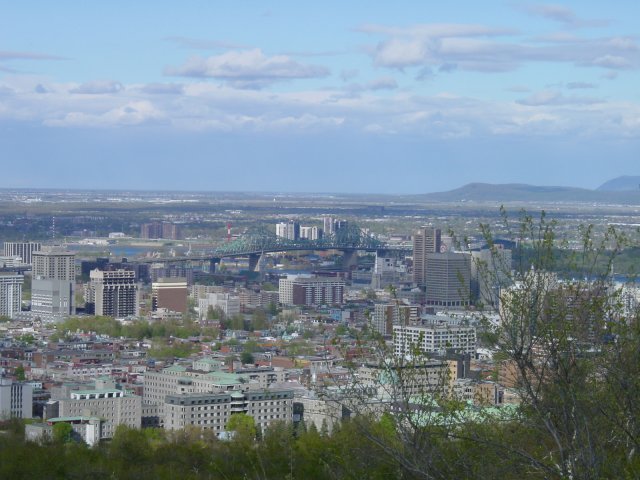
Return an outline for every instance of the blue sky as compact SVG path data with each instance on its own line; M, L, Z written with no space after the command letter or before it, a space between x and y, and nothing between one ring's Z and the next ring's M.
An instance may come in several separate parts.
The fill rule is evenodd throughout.
M593 187L617 175L640 174L640 5L636 2L566 2L553 4L512 1L392 2L137 1L83 2L26 1L0 3L0 162L3 166L0 187L49 187L413 193L447 190L473 181Z

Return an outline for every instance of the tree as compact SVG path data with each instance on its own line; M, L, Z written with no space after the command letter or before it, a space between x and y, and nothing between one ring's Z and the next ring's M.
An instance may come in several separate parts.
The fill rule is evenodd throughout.
M15 378L16 376L17 381L25 381L26 379L25 370L23 365L19 365L19 366L15 368L14 372Z
M71 441L73 429L71 424L63 422L59 422L54 424L52 429L54 442L59 444L64 443Z
M537 221L524 213L514 227L505 214L503 228L517 241L515 270L505 265L488 225L480 226L493 258L478 268L488 281L501 285L499 321L481 312L475 318L486 331L484 340L517 374L520 405L516 408L502 408L497 411L479 406L472 412L446 388L448 372L442 368L440 380L423 388L419 373L430 359L417 350L405 358L392 355L382 339L358 339L357 344L368 350L379 363L374 364L380 373L374 384L363 385L360 377L354 376L353 382L332 399L357 413L356 420L351 422L382 456L411 478L554 478L561 479L632 478L640 474L640 408L634 399L640 394L640 313L637 307L629 309L621 290L613 285L611 275L613 261L629 244L630 239L613 228L603 231L596 242L592 226L581 227L581 250L569 249L566 241L557 236L557 224L543 213ZM387 413L379 422L379 411L368 410L378 397L391 399Z
M267 328L267 315L264 310L260 308L256 308L252 315L252 330L263 330Z
M244 318L242 314L236 314L232 316L231 321L231 326L230 324L231 329L236 330L244 330L245 328L244 322Z
M243 351L241 355L241 362L244 364L253 364L255 360L254 361L254 357L252 353L247 351Z
M239 437L254 439L256 435L257 431L253 417L250 416L244 413L237 413L232 415L227 423L226 430L228 431L235 432Z

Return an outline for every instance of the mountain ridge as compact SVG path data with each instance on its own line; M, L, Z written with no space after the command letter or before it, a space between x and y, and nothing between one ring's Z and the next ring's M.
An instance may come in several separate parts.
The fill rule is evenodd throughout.
M446 202L459 202L472 201L521 202L536 201L591 203L607 203L640 204L640 190L594 190L576 187L558 186L541 186L519 183L496 184L477 182L473 182L452 190L422 194L417 196L425 201Z

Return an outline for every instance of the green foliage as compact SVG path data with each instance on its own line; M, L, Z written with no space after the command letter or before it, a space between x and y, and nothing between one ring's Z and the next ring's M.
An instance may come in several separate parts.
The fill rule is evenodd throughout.
M256 308L252 315L251 326L251 330L262 330L266 329L268 325L267 315L265 311L260 308Z
M186 358L200 350L198 346L189 342L179 342L177 341L171 344L168 344L160 340L154 342L153 346L150 350L148 356L155 359L164 360L175 358Z
M244 318L242 314L236 314L231 317L230 322L230 328L233 330L243 330L245 329L245 325Z
M16 376L17 381L25 381L26 379L25 371L24 366L20 365L19 366L15 368L14 372L15 378Z
M59 444L66 443L71 441L71 437L73 430L72 425L64 422L60 422L53 425L53 441Z
M140 340L145 339L179 337L180 338L188 338L192 336L197 336L204 332L212 333L201 327L193 321L189 320L178 321L174 320L161 322L155 322L151 323L141 320L137 320L124 325L120 322L110 317L94 316L96 317L75 317L67 319L57 327L58 335L63 334L72 334L78 331L85 332L95 332L96 334L107 335L111 337L125 337Z
M238 437L249 438L254 439L256 435L257 431L255 423L253 417L243 413L232 414L227 424L227 431L235 432Z
M31 334L25 334L20 336L19 337L18 335L17 340L28 345L32 345L35 341L35 337Z
M255 360L254 361L254 357L252 353L247 351L243 351L241 355L240 359L243 364L253 364Z

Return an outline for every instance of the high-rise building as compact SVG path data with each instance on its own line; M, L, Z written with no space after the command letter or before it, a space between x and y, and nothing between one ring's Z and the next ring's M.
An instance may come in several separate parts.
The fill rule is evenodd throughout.
M156 282L152 282L152 310L155 311L159 308L163 308L175 312L186 313L188 309L187 303L188 289L186 278L161 278Z
M33 266L32 270L34 286L32 290L32 306L35 299L36 313L54 315L66 315L75 313L75 297L74 293L76 273L75 268L75 254L64 250L59 247L42 247L41 251L33 251L32 256Z
M5 272L0 272L0 316L6 316L11 318L21 311L22 291L22 286L24 278L22 274L18 274Z
M313 240L317 240L322 237L322 230L316 226L300 226L300 238L303 239Z
M141 224L141 230L140 237L146 239L164 239L177 240L181 238L181 229L178 225L168 222L154 222L150 223Z
M323 217L323 231L326 236L333 235L335 231L334 228L335 222L334 218L330 217Z
M75 282L75 254L71 252L66 251L59 247L44 247L39 251L32 251L33 273L33 278L63 280Z
M287 305L327 305L342 304L345 285L344 279L333 278L317 277L305 275L291 275L286 278L279 280L279 299L282 304Z
M172 223L164 222L162 225L162 238L165 239L177 240L181 239L181 228L177 225Z
M116 318L121 318L129 316L137 316L139 312L138 297L138 287L135 277L135 272L120 269L122 270L108 271L94 270L90 272L92 296L95 302L95 314L99 316L110 316Z
M383 335L392 335L393 326L398 325L412 325L418 322L419 318L418 305L404 305L391 303L389 304L375 304L371 325L374 330Z
M298 240L300 237L300 227L299 223L292 221L288 222L283 222L276 224L276 234L277 236L291 240Z
M64 316L72 313L72 308L74 304L73 283L65 280L47 279L36 279L32 279L31 306L31 312L38 315L45 316Z
M157 239L161 238L163 233L162 224L158 222L154 222L152 223L146 223L141 225L141 230L140 237L144 239Z
M464 253L445 252L447 253L427 253L425 260L425 274L426 278L425 299L427 305L447 307L462 307L469 304L470 297L471 255Z
M423 289L426 285L426 267L427 255L433 253L440 252L441 242L441 230L424 226L415 231L413 237L413 282Z
M14 257L18 256L22 258L22 263L30 265L32 264L32 252L41 250L41 243L37 242L4 242L4 256L10 257Z

